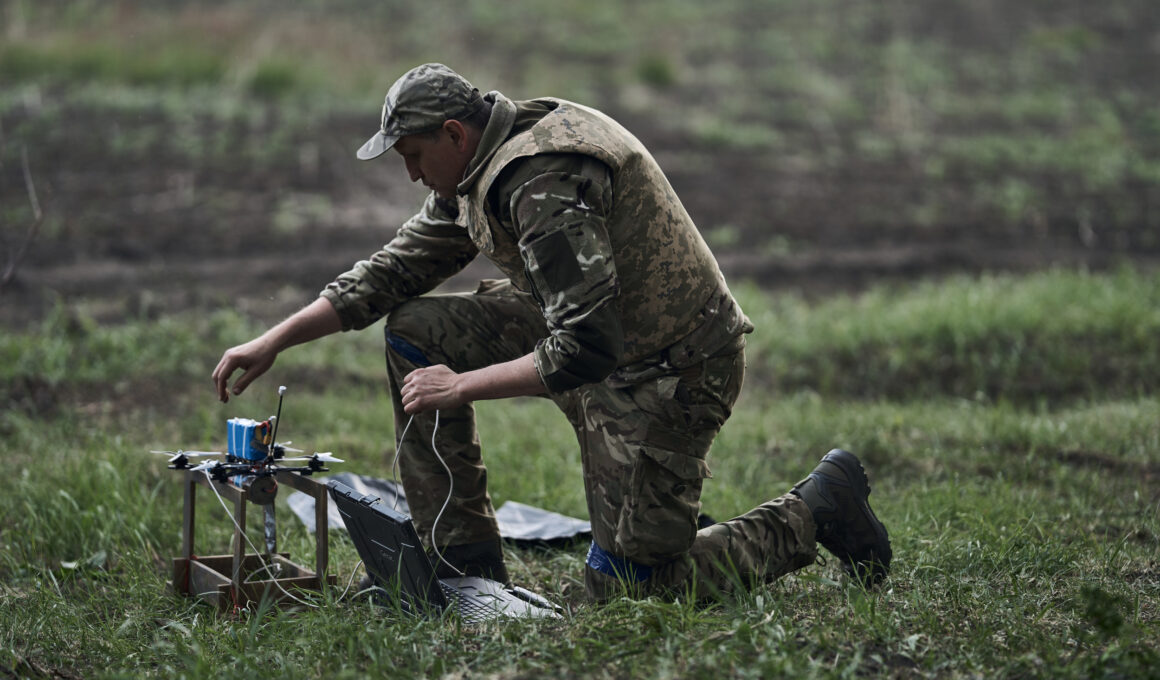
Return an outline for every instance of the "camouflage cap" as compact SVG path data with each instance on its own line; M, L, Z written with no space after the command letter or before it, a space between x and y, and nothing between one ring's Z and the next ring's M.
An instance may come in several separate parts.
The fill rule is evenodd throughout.
M442 64L428 63L411 69L393 84L386 95L381 118L381 129L358 150L357 157L362 160L371 160L389 150L402 136L436 130L447 120L464 118L484 105L480 92L461 76Z

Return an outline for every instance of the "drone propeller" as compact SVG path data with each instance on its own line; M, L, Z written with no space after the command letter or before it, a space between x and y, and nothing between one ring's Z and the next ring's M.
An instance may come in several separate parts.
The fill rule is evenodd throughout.
M221 465L220 461L211 461L207 460L194 467L190 468L191 471L196 472L208 470Z
M186 451L180 450L174 451L152 450L151 453L155 454L176 456L183 455L187 457L197 457L221 455L221 452L199 451Z
M321 462L334 463L341 463L345 460L334 457L330 452L318 452L320 453L315 453L308 457L284 458L280 462L298 462L316 460Z

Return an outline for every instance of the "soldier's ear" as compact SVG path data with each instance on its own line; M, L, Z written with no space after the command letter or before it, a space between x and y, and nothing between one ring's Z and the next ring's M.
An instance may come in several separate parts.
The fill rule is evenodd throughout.
M465 126L460 121L451 119L444 122L442 129L446 132L458 151L462 152L466 152L470 143L468 134Z

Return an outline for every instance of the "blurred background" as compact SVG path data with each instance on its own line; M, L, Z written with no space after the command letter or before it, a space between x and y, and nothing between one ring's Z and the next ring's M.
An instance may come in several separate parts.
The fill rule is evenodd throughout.
M731 278L812 295L962 272L1024 272L1055 265L1102 269L1128 260L1148 266L1160 255L1160 84L1152 72L1160 54L1160 5L1152 0L885 0L643 0L416 2L397 0L52 1L3 0L0 9L0 323L20 326L42 317L62 300L83 305L97 321L227 305L262 319L276 319L310 300L333 277L386 242L423 199L395 158L360 163L353 151L376 130L384 90L406 69L427 61L444 61L484 91L496 89L515 99L552 95L599 107L622 122L651 148Z
M1160 78L1160 3L1156 0L422 0L0 0L0 462L0 677L368 677L388 668L405 677L849 677L1156 677L1160 602ZM872 477L874 507L889 524L896 559L889 588L872 597L839 584L838 560L712 610L655 603L579 609L564 629L512 628L499 635L344 606L266 617L215 617L168 594L169 559L181 546L179 478L147 450L222 449L224 419L274 414L278 385L290 385L280 438L345 459L334 471L389 477L397 448L379 331L338 335L294 349L240 397L219 404L209 377L223 350L256 336L388 240L424 199L395 154L367 163L354 152L377 129L384 92L401 73L427 60L447 63L480 87L522 99L552 94L604 109L647 143L705 236L757 330L748 336L746 390L714 446L703 509L718 519L742 513L802 478L833 445L856 451ZM477 403L493 502L514 500L579 518L587 516L579 449L563 415L546 399ZM559 552L522 551L507 563L517 581L564 603L581 601L584 546ZM233 523L203 495L198 545L225 553ZM314 538L284 511L278 541L300 563L313 555ZM332 533L331 565L344 579L358 572L354 547ZM464 289L493 271L479 263L447 284Z

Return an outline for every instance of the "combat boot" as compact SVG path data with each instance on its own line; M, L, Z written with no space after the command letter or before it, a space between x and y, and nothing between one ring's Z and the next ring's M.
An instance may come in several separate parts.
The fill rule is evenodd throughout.
M790 491L805 501L811 512L816 526L816 540L839 559L848 574L869 586L877 584L886 577L892 557L892 552L886 528L876 517L868 502L870 488L867 476L858 458L851 453L840 449L834 449L825 455L819 465Z

